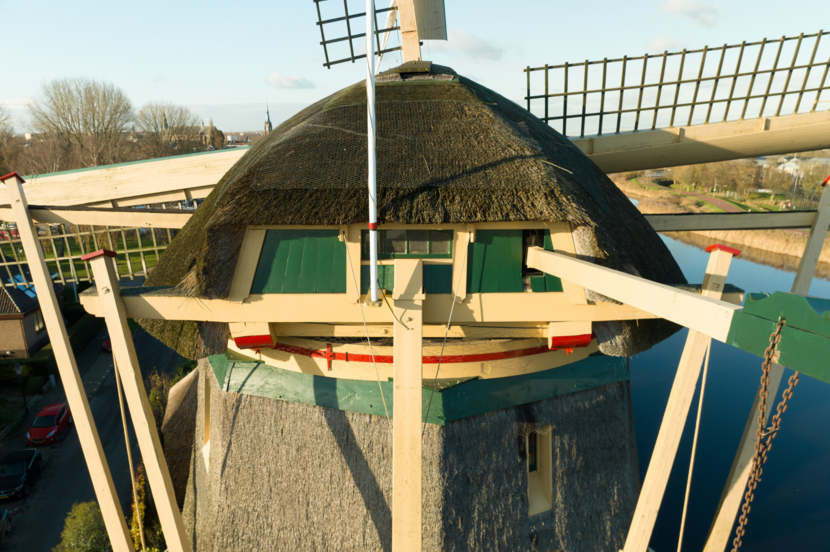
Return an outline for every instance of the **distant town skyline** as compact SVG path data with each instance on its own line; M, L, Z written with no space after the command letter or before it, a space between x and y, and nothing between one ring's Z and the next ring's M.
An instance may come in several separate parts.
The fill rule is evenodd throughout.
M89 0L82 5L61 3L16 3L0 0L7 26L5 32L7 44L16 45L4 57L4 78L0 86L0 102L10 109L17 132L28 131L25 103L38 94L42 84L56 78L84 76L110 82L122 88L138 110L145 102L167 100L186 106L205 121L212 118L219 129L250 132L263 127L267 100L275 127L305 106L365 77L365 66L362 61L325 68L315 5L312 0L278 4L255 0L236 6L214 1L170 3L150 0L140 6ZM821 22L805 16L816 11L816 3L798 0L788 3L786 9L770 1L639 0L625 5L605 0L586 5L542 0L523 3L520 9L491 1L445 0L450 41L426 41L422 49L424 58L453 68L521 104L525 91L524 67L584 60L728 44L816 32ZM382 68L389 68L401 62L398 52L386 55ZM363 12L365 2L349 0L350 11ZM320 9L336 12L340 4L323 2ZM389 6L382 0L377 9Z

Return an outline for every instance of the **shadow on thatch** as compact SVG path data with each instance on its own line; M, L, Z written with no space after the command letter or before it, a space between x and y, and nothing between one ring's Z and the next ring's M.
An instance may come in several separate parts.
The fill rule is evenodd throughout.
M195 430L198 405L198 385L199 374L197 369L186 376L170 389L167 401L167 406L161 427L161 431L164 439L164 451L178 505L181 509L184 503L194 446L193 438Z

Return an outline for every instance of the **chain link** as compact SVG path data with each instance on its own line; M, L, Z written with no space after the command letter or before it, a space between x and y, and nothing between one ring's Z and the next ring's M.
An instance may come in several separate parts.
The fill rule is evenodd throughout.
M738 552L742 542L755 490L763 472L762 466L767 460L767 455L771 447L772 441L780 428L781 416L786 410L788 402L799 379L799 372L795 372L789 379L787 388L783 393L769 429L765 429L767 402L769 394L768 387L770 379L769 375L774 354L781 337L781 331L786 322L780 318L775 329L769 339L770 344L765 350L762 368L761 385L759 391L759 407L758 426L756 432L755 450L751 462L751 469L741 514L734 539L732 552Z

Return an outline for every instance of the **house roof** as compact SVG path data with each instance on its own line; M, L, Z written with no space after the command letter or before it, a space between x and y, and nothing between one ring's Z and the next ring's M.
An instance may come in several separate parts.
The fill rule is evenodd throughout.
M433 64L429 72L406 76L392 70L379 76L376 91L378 203L379 223L438 224L516 221L568 222L577 229L577 253L597 263L666 284L685 283L685 278L663 242L634 206L593 162L566 138L514 102L446 68ZM368 222L366 83L359 82L315 103L288 120L257 142L225 175L163 255L144 285L182 286L199 298L226 298L246 225L339 225ZM147 321L144 328L191 359L225 350L228 329L186 322ZM624 331L617 323L604 350L620 354L645 349L677 330L660 321Z
M3 286L0 290L0 314L22 314L38 306L38 300L30 297L20 290L14 287L9 287Z

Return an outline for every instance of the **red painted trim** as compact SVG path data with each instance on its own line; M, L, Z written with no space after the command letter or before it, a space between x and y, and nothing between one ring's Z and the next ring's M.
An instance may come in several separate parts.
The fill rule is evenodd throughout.
M821 185L822 187L830 183L830 175L828 175L828 176L823 182Z
M274 346L274 341L270 335L261 335L257 336L246 336L235 338L233 339L237 347L242 348L265 348Z
M371 221L368 225L369 230L377 230L378 228L378 224L376 223L371 223Z
M732 248L720 244L716 244L710 246L705 249L706 252L711 252L716 250L720 250L731 254L736 257L740 255L742 251Z
M4 182L5 184L5 180L14 176L15 176L22 182L20 183L25 183L25 180L16 172L12 172L8 174L1 177L0 176L0 181Z
M571 353L574 348L585 347L589 345L593 336L589 334L584 335L555 337L551 339L551 346L544 346L525 349L487 353L463 355L429 356L423 356L422 364L443 364L493 361L530 356L549 352L553 350L565 350ZM357 362L372 362L372 355L361 354L332 352L330 343L325 350L316 350L284 344L264 344L265 339L270 341L270 336L252 336L241 338L233 338L238 347L255 348L269 348L295 355L326 359L329 369L333 360ZM393 363L393 355L374 355L375 363L388 364ZM244 340L251 340L251 343L240 344ZM261 342L254 342L257 338Z
M95 251L82 256L81 259L83 261L87 261L103 256L114 258L118 257L116 253L105 249L100 249L102 250Z

